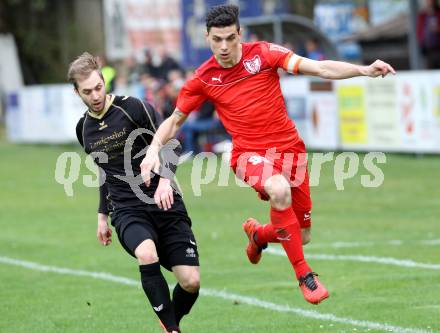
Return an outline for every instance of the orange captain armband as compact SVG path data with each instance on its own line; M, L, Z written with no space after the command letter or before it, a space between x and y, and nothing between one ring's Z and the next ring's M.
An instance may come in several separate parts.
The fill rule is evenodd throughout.
M300 64L303 59L303 58L295 54L292 54L288 57L287 57L283 67L285 71L294 74L298 74Z

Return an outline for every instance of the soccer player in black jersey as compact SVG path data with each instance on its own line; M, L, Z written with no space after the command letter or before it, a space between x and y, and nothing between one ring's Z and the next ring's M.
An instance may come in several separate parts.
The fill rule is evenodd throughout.
M158 125L153 107L135 98L110 95L105 93L105 83L96 58L85 52L70 64L67 78L73 83L75 91L88 108L84 115L78 122L76 130L78 139L87 154L91 155L99 168L101 182L98 215L97 238L104 246L111 243L112 231L108 225L108 216L111 215L111 222L124 249L138 260L143 289L159 319L164 332L180 333L179 324L183 316L189 313L198 296L200 281L198 253L195 239L191 229L191 222L180 194L177 190L173 190L171 177L176 170L158 172L163 176L155 175L152 182L153 186L146 187L140 174L140 165L146 148L150 143ZM178 280L171 299L167 283L160 270L160 266L172 271Z

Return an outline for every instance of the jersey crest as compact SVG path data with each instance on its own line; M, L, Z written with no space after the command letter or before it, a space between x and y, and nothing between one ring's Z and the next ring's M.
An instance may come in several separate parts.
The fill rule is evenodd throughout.
M259 72L261 67L261 58L258 56L260 55L255 55L252 59L246 60L243 61L244 66L247 71L251 74L255 74Z

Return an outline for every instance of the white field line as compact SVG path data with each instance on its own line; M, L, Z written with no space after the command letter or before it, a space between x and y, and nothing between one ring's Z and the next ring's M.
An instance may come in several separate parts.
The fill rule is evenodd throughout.
M440 245L440 239L434 239L432 240L427 240L421 241L421 244L428 245Z
M346 242L340 241L329 243L325 243L311 244L306 247L309 248L347 248L366 247L370 247L380 245L400 246L409 244L413 245L436 246L440 245L440 239L434 239L430 240L407 241L399 240L377 241L354 242L356 241L350 242Z
M412 260L406 259L398 259L390 257L365 256L361 255L339 255L317 254L305 254L306 258L310 259L332 261L350 261L371 263L375 263L394 266L416 268L428 269L433 270L440 270L440 264L420 263ZM280 256L286 256L284 250L280 248L269 247L263 252L270 254Z
M202 296L209 296L226 300L236 301L248 305L266 309L277 312L286 313L292 313L302 317L318 320L343 324L375 330L399 333L433 333L423 329L401 327L397 326L369 321L340 317L330 313L322 313L317 311L291 307L286 305L281 305L251 297L230 293L224 290L218 290L202 288L200 292ZM86 277L132 286L139 286L139 282L135 280L117 276L107 273L97 272L93 272L43 265L33 262L19 260L7 257L0 256L0 263L17 266L37 271L54 273L73 276Z

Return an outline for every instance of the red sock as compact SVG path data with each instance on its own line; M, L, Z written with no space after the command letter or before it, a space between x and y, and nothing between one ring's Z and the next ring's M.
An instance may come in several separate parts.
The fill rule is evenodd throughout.
M276 234L288 257L295 271L297 279L301 276L305 275L307 272L311 272L311 270L304 258L302 243L300 226L297 218L291 206L284 210L277 210L271 207L270 214L271 220Z
M258 228L256 233L257 237L256 236L256 241L259 245L263 245L267 243L279 243L279 241L275 232L273 225L269 223L270 224L265 224Z

